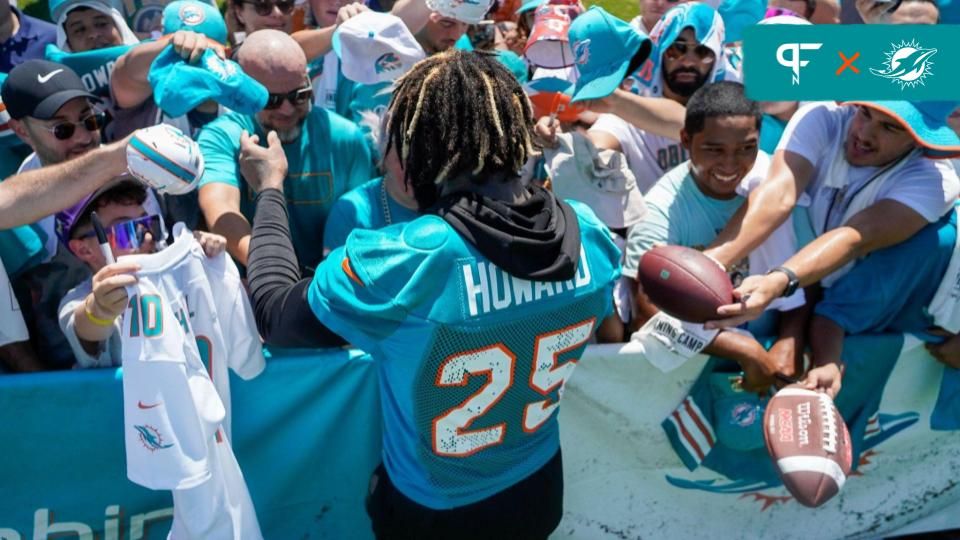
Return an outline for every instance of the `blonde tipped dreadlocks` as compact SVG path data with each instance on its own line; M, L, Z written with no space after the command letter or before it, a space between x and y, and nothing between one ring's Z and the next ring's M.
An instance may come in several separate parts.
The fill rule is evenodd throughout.
M388 115L386 152L396 147L405 175L405 182L412 186L421 209L435 203L441 182L469 174L473 182L482 183L495 174L499 177L517 175L533 150L532 134L533 114L529 101L515 78L493 55L453 50L434 55L416 64L407 74L397 81Z

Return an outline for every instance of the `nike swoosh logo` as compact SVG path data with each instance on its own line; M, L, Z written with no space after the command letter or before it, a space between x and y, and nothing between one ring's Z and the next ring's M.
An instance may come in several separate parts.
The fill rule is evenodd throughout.
M50 80L53 76L63 71L62 67L47 74L42 76L38 74L37 79L39 83L43 84Z
M162 404L162 402L158 402L158 403L151 405L147 405L142 402L143 401L138 401L138 407L141 409L149 409L154 408Z

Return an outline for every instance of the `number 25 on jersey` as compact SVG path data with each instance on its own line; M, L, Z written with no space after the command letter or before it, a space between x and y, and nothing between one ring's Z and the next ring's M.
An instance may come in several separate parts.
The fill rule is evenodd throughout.
M556 410L565 384L575 369L577 360L573 359L559 365L559 354L584 346L592 334L596 319L592 318L562 329L536 336L529 380L524 382L547 399L527 404L522 412L522 426L508 427L506 422L478 430L469 430L470 426L500 401L513 385L517 356L502 343L449 356L440 364L435 383L439 387L466 386L470 376L485 376L489 381L458 406L447 411L433 420L433 450L437 455L449 457L467 457L485 448L502 443L507 429L522 429L524 433L533 433L543 425ZM550 400L548 395L557 389L557 401Z

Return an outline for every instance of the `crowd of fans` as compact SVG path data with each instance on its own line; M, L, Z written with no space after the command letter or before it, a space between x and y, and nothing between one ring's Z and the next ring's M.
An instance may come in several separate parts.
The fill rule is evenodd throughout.
M375 229L412 220L424 212L381 130L395 80L416 62L455 47L495 55L524 86L538 116L534 142L541 150L516 174L592 206L623 251L623 277L614 295L615 313L599 327L598 341L639 341L651 355L710 353L739 363L745 387L759 390L812 368L814 381L834 393L840 386L842 337L846 334L893 331L924 334L934 357L960 368L960 344L947 307L929 310L953 256L957 224L954 209L960 183L949 158L960 153L957 104L750 102L741 84L741 35L748 24L937 23L946 18L934 0L906 0L898 4L861 0L843 7L834 0L772 0L765 6L737 0L686 3L640 0L639 13L630 23L572 0L482 3L406 0L342 4L336 0L232 0L225 6L182 0L133 8L103 0L51 0L51 23L27 15L13 5L0 4L0 74L6 121L0 134L0 173L22 190L44 189L60 178L84 178L74 186L107 184L68 208L67 192L51 190L44 215L25 197L3 203L37 219L7 219L0 234L0 259L12 291L2 316L7 320L0 362L7 373L119 365L120 357L105 328L123 311L123 290L132 269L103 261L90 228L89 212L98 210L115 238L133 230L127 252L161 249L173 223L184 222L212 254L226 249L241 267L247 264L256 193L245 178L241 140L265 141L275 130L288 164L284 191L296 255L305 277L355 229ZM726 318L705 327L672 320L678 331L698 336L705 346L657 351L653 323L664 319L635 279L641 254L660 243L703 249L730 272L742 303L725 308ZM206 166L197 191L183 196L160 195L124 178L123 142L137 129L161 123L172 124L198 141ZM454 139L425 153L423 160L453 163L465 149ZM501 133L482 134L483 144L494 144ZM753 335L774 336L766 348Z

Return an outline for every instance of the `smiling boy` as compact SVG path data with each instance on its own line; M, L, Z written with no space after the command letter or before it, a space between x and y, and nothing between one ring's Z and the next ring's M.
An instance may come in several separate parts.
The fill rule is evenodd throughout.
M623 276L637 280L639 261L644 252L659 244L677 245L701 249L709 245L746 200L737 190L765 175L770 159L758 149L761 119L759 104L746 98L743 85L733 82L717 82L703 87L694 93L687 105L685 124L681 134L681 143L691 158L661 177L645 197L649 212L644 221L635 226L629 233ZM792 374L802 328L792 317L782 317L781 337L768 353L753 337L730 332L717 334L703 352L738 361L747 373L749 386L765 386L775 371ZM649 300L636 282L634 329L639 328L659 311ZM747 275L750 271L745 260L733 269L734 274ZM783 260L793 253L789 242L780 242ZM783 305L781 309L796 307L801 301Z

